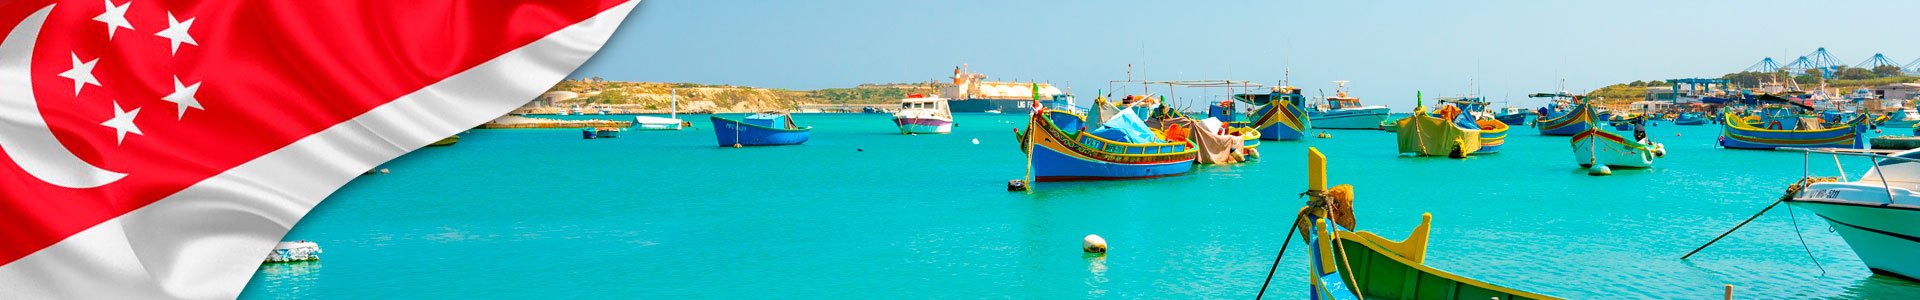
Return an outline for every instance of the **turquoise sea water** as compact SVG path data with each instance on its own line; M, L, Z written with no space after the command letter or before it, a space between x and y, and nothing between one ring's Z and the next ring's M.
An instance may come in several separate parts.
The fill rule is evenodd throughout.
M804 146L717 148L705 115L682 115L699 129L673 132L627 132L615 140L581 140L577 130L472 130L455 147L425 148L384 165L393 173L360 177L318 206L285 239L317 241L326 251L323 262L263 265L241 299L538 298L882 298L1251 298L1260 287L1305 189L1305 147L1318 147L1330 159L1330 184L1354 184L1359 228L1403 239L1427 212L1434 215L1427 265L1493 283L1566 298L1717 298L1728 283L1740 298L1920 298L1920 284L1870 274L1841 239L1810 212L1779 207L1686 262L1676 258L1767 205L1803 173L1801 153L1713 149L1718 127L1661 125L1649 129L1670 153L1649 170L1616 170L1612 177L1590 177L1572 161L1567 138L1538 136L1532 128L1514 127L1502 153L1460 159L1396 157L1391 132L1331 130L1332 138L1262 143L1263 160L1243 165L1197 167L1187 176L1131 181L1038 184L1030 193L1004 192L1005 181L1022 177L1023 157L1011 135L1022 115L962 114L953 134L905 136L882 114L801 114L796 122L816 129ZM1305 297L1305 248L1295 244L1282 262L1267 296ZM1081 253L1080 240L1091 233L1108 240L1112 252L1101 257ZM1817 175L1837 176L1832 158L1816 157L1810 164ZM1848 176L1858 176L1869 164L1863 158L1846 158Z

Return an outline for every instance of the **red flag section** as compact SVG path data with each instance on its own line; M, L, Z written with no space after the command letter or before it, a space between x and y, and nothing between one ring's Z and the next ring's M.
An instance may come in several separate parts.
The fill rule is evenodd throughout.
M625 1L228 1L82 0L68 1L17 1L0 5L0 32L14 32L9 37L38 31L33 43L10 39L0 43L0 52L32 45L23 77L10 77L6 62L0 61L0 125L0 143L8 151L0 151L0 267L96 225L148 205L206 179L338 124L620 5ZM54 138L58 145L33 144L35 130ZM30 80L31 92L5 90L4 85L25 85ZM22 24L44 10L44 25ZM261 181L290 180L283 178L256 178Z

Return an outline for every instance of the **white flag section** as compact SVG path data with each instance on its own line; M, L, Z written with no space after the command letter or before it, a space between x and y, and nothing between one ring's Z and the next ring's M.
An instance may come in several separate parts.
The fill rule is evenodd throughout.
M235 299L271 248L315 205L359 174L393 158L506 113L544 92L595 54L636 5L638 1L625 3L491 60L208 179L154 203L88 229L23 258L0 267L0 299Z

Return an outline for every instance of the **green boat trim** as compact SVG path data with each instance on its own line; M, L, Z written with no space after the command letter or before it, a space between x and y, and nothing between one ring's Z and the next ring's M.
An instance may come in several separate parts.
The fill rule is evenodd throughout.
M1321 259L1321 265L1310 268L1315 299L1532 299L1561 299L1497 285L1436 269L1423 264L1432 214L1424 214L1421 223L1405 241L1392 241L1367 231L1330 230L1325 219L1315 218L1317 237L1309 242L1316 258ZM1360 297L1356 298L1352 287L1358 287ZM1331 241L1338 241L1340 246L1335 246ZM1330 267L1334 272L1322 272ZM1348 281L1360 281L1357 285Z

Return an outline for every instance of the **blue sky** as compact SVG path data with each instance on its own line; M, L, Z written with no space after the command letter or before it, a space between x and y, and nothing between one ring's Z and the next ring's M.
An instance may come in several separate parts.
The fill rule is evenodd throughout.
M1920 11L1920 1L1414 1L811 1L653 0L644 1L601 52L571 77L599 76L610 80L723 84L792 89L847 87L863 83L916 82L946 77L963 62L996 80L1039 80L1070 87L1075 94L1089 96L1126 76L1131 63L1136 76L1151 80L1235 79L1273 84L1290 68L1292 83L1312 96L1333 90L1332 80L1350 80L1353 94L1369 104L1386 104L1402 111L1412 107L1415 90L1444 97L1468 92L1471 81L1493 102L1511 98L1514 106L1538 106L1522 94L1556 90L1562 77L1570 91L1580 92L1617 82L1721 75L1739 71L1767 56L1785 63L1822 46L1849 65L1881 52L1903 65L1920 57L1920 24L1897 15ZM1181 98L1228 93L1222 89L1172 91Z

